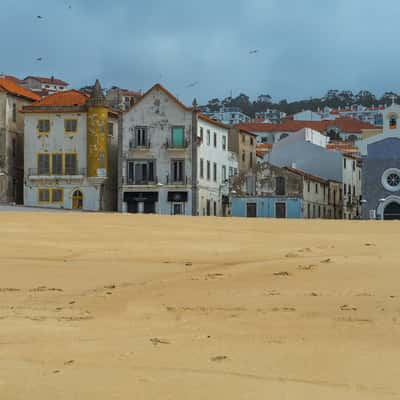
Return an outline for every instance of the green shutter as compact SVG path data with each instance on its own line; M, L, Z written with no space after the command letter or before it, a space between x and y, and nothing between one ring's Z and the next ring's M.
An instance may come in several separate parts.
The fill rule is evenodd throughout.
M175 127L173 128L172 129L172 141L173 147L184 147L184 131L183 127Z

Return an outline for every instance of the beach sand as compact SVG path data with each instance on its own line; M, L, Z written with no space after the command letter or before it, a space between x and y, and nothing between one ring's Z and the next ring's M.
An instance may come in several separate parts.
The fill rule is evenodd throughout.
M260 220L172 217L77 213L5 213L0 213L0 400L17 400L203 399L400 399L400 269L399 254L400 222Z

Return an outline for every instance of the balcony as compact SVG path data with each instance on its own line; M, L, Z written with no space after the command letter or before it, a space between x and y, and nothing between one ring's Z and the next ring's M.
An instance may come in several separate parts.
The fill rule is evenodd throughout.
M141 150L146 151L150 149L151 145L151 141L149 140L148 140L143 144L136 144L134 140L133 140L129 142L129 150L132 151L137 150Z
M184 139L182 143L173 143L172 140L167 140L166 144L165 145L167 149L168 150L178 150L176 151L182 150L186 150L189 146L189 141L185 139Z
M132 177L123 177L122 182L123 185L134 186L156 186L158 183L159 182L157 177L150 179L136 179Z
M156 177L153 179L142 179L138 180L134 178L130 177L122 177L122 185L133 186L184 186L191 185L192 180L190 176L186 176L181 180L177 181L172 179L168 174L164 178L160 178Z
M31 179L83 179L87 174L87 169L83 168L67 168L61 173L53 173L49 171L44 171L41 169L34 168L30 168L28 171L28 178Z

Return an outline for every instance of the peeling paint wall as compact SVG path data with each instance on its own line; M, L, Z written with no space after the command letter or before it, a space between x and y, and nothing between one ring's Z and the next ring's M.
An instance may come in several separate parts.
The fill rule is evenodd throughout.
M0 92L0 203L16 202L22 204L23 200L23 166L24 162L23 155L23 142L24 128L23 115L19 112L24 105L31 104L28 100L15 96L5 92ZM13 120L13 111L14 103L16 108L16 121Z
M188 195L188 200L185 205L185 215L192 215L191 199L192 185L192 169L191 154L192 132L192 112L183 109L175 103L172 99L159 89L155 89L152 93L142 99L138 105L123 115L121 154L121 166L119 198L119 210L124 211L123 198L123 192L157 192L159 199L156 205L155 213L170 215L171 211L171 203L167 201L168 191L186 191ZM154 172L158 185L127 185L128 170L127 172L128 161L136 160L155 160ZM185 184L171 184L171 166L172 160L184 160ZM174 149L170 147L173 126L180 126L184 128L184 137L187 147ZM147 127L149 142L149 147L135 147L135 127Z

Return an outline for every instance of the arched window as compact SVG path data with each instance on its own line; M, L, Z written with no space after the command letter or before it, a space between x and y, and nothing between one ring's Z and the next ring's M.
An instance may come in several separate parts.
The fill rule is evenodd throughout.
M289 136L287 133L284 133L280 135L279 141L280 141Z
M396 115L392 115L391 117L390 115L389 124L389 128L392 129L396 129L397 127L397 117Z

